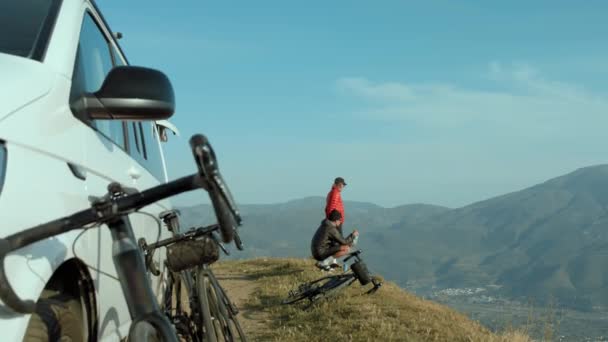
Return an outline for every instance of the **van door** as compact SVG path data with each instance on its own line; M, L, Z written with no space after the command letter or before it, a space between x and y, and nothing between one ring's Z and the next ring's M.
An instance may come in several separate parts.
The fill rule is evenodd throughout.
M87 170L86 183L88 193L93 196L105 195L109 182L118 182L126 186L144 190L160 183L140 162L132 157L130 151L136 147L130 145L135 138L132 134L128 122L113 120L92 120L82 117L80 119L88 125L90 129L86 129L84 141L85 158L83 167ZM128 331L130 320L129 313L113 262L111 233L105 227L87 231L85 237L93 247L90 253L97 253L93 266L89 264L97 289L99 312L99 338L125 336ZM124 64L124 58L119 54L108 30L104 27L93 9L89 8L85 13L83 18L77 55L72 82L71 97L76 98L84 92L93 92L99 89L105 77L114 66ZM154 218L165 208L155 204L141 210L145 214L137 213L129 216L137 239L143 237L150 241L158 239L165 229L161 229ZM154 278L153 288L157 289L158 279ZM152 123L141 122L142 126ZM140 134L145 133L142 127ZM146 154L146 160L151 158Z

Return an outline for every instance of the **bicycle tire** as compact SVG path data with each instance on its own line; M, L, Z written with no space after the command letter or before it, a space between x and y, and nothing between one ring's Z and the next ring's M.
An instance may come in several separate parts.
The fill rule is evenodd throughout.
M293 304L304 299L311 297L315 294L319 286L302 289L303 285L304 286L308 284L302 284L298 290L298 292L291 292L288 297L288 298L282 301L282 304L286 305L291 304Z
M232 315L229 315L228 320L228 327L230 331L231 335L231 341L237 341L246 342L247 340L246 336L236 316Z
M356 279L354 275L350 274L333 275L320 278L311 282L300 285L297 292L290 293L289 297L282 302L284 304L292 304L304 299L309 299L310 302L314 302L322 297L328 297L337 290L352 284Z
M315 295L319 287L321 286L317 284L326 279L332 279L338 277L338 275L333 275L331 276L326 276L310 282L301 284L296 291L290 291L289 297L281 302L284 304L292 304L296 302Z
M174 329L171 327L171 323L166 316L158 312L151 312L153 313L145 314L132 322L127 336L126 341L131 342L167 342L172 341L177 342L181 340Z
M194 320L196 313L191 304L188 306L188 310L187 312L183 306L183 302L182 289L187 297L192 298L189 290L182 278L183 274L177 274L169 271L167 277L167 282L162 303L164 304L162 308L173 324L179 337L188 342L199 342L198 324Z
M218 293L217 287L214 286L211 277L206 273L203 280L206 284L208 292L208 297L210 301L211 306L210 307L214 321L214 326L216 334L218 340L231 341L228 320L228 313L224 303L222 299Z
M237 317L238 310L235 306L230 300L226 292L221 285L213 273L211 269L207 269L206 272L209 276L212 286L214 286L217 294L224 307L223 313L225 318L226 331L229 335L226 340L229 341L237 341L246 342L247 340L244 332L241 327Z
M202 321L201 332L200 336L202 341L218 342L218 337L216 333L216 324L214 321L218 314L210 307L213 303L213 298L210 297L208 282L206 280L205 273L202 265L197 269L196 278L196 289L198 301L199 311Z
M346 287L350 286L351 284L357 280L356 276L349 273L345 276L336 279L332 282L327 282L319 288L319 294L312 299L313 302L319 299L324 298L328 298L333 296L339 293L339 291Z
M54 340L69 341L82 341L85 337L85 333L82 313L79 300L68 295L49 290L43 290L43 298L39 299L36 305L36 312L31 315L25 334L23 341L28 342L38 342Z

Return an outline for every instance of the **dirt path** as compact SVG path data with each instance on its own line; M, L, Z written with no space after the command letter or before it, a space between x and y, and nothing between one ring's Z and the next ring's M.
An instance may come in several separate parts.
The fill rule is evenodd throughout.
M239 310L238 319L248 339L255 341L257 336L266 328L265 322L268 314L258 309L254 310L248 305L248 301L253 294L256 288L255 282L246 275L225 274L220 271L215 274L218 280L232 302L236 303Z

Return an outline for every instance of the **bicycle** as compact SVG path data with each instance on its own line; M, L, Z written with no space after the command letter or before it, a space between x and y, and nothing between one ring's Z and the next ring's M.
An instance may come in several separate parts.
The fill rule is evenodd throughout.
M283 304L293 304L305 299L309 299L309 304L306 308L310 307L313 303L321 299L333 297L342 290L349 286L357 280L363 286L372 283L374 287L364 293L369 294L375 293L382 285L382 282L371 276L366 266L360 256L362 250L357 250L346 255L344 263L353 258L356 260L350 266L350 272L330 276L326 276L310 282L302 284L295 290L289 292L288 298L282 301Z
M100 198L92 198L91 207L68 216L57 219L0 239L0 298L4 304L17 313L30 314L36 312L37 306L33 300L23 300L16 294L7 277L4 261L9 253L28 245L75 229L87 229L104 224L110 229L113 242L112 247L114 263L132 322L129 330L128 337L130 341L155 340L177 342L178 337L172 324L161 311L157 300L148 281L146 269L141 250L138 247L129 219L129 215L146 206L155 202L183 192L202 188L207 191L214 208L223 241L228 242L232 241L234 236L234 227L241 225L241 217L230 192L219 171L214 151L206 137L196 134L190 140L190 145L198 169L197 173L139 192L112 182L108 187L108 193Z
M169 269L167 276L167 283L162 301L165 314L169 317L176 327L179 335L188 341L246 341L246 337L236 317L238 310L235 305L231 302L208 265L216 261L219 257L218 247L228 256L229 252L213 233L220 228L217 224L205 227L193 228L183 234L176 233L176 215L168 214L162 218L175 236L170 238L148 245L143 238L138 241L146 257L146 262L152 274L158 276L162 273L155 267L152 261L155 250L161 247L167 247L168 255L165 269ZM182 306L182 289L188 298L189 311L185 310ZM235 241L239 240L237 231L234 231ZM242 244L237 243L237 248L243 249Z

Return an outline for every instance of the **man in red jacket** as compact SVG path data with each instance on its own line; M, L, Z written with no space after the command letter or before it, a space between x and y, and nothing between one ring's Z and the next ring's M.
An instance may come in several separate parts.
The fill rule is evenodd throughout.
M341 196L341 192L346 185L345 179L341 177L337 177L334 182L333 186L328 194L326 199L326 203L325 212L326 218L329 218L329 214L335 209L341 214L340 225L340 229L344 222L345 216L343 202Z

